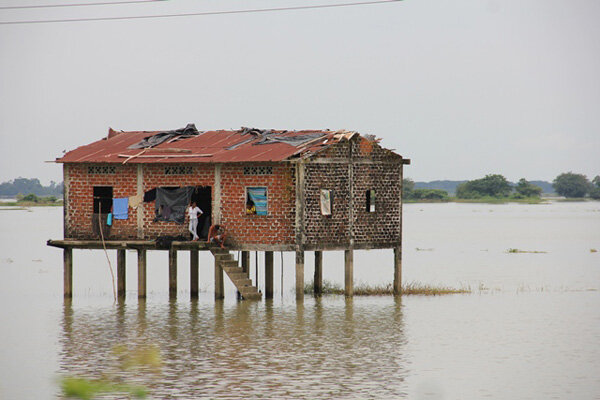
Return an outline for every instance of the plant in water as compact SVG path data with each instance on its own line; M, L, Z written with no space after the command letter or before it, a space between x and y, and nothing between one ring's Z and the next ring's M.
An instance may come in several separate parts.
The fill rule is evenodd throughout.
M527 253L540 254L544 254L548 252L544 251L534 251L522 250L514 248L510 248L505 252L508 253Z
M61 380L61 388L65 397L70 398L76 398L84 400L89 400L101 394L116 393L124 393L139 398L145 398L147 395L147 390L142 387L119 384L100 379L87 379L79 377L63 377Z
M470 288L462 288L458 289L445 286L439 286L427 285L416 282L413 282L403 285L401 291L402 295L427 295L431 296L449 294L471 293ZM354 296L370 296L393 295L393 284L371 285L362 283L354 286ZM341 286L325 280L323 282L322 295L330 295L332 294L341 295L345 293L344 289ZM304 291L305 294L314 294L314 283L305 284Z

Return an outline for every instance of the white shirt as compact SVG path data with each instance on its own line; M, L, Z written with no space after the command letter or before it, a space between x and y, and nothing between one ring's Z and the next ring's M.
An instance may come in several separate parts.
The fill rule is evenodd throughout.
M199 208L197 206L192 208L191 205L188 210L188 212L190 219L197 219L199 214L203 214L203 211Z

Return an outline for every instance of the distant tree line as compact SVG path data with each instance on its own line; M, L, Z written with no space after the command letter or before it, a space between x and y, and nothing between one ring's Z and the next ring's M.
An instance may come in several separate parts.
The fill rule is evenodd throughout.
M514 185L501 174L489 174L482 178L468 181L464 181L456 186L455 195L457 199L513 199L517 200L522 199L540 198L544 190L539 186L522 178ZM583 198L587 196L594 199L600 199L600 176L597 176L590 182L585 175L569 172L561 174L555 178L552 184L555 193L568 198ZM407 200L435 200L442 201L450 199L447 190L428 188L415 188L415 182L408 178L403 180L403 197ZM452 182L450 181L434 181L438 182Z
M24 195L33 194L37 196L49 196L62 197L63 191L63 183L57 183L53 181L47 186L43 186L37 178L27 179L29 178L20 178L22 177L6 182L0 184L0 196L11 197L15 197L18 195Z

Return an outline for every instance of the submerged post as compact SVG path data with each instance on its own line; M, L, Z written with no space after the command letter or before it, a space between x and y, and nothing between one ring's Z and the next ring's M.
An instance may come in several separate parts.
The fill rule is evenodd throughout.
M314 277L313 281L314 295L318 296L322 294L322 251L314 251L315 261Z
M224 298L224 286L223 269L216 256L214 259L214 264L215 286L215 300L222 299Z
M402 276L401 247L395 247L394 250L394 276L393 289L394 295L401 295L402 280Z
M296 280L296 285L295 289L296 293L296 300L304 300L304 251L296 251L296 272L295 276Z
M170 248L169 251L169 298L177 298L177 250Z
M147 281L146 276L146 249L137 249L138 271L138 298L146 298L147 293L146 284Z
M126 249L118 249L117 252L117 297L125 297L126 289Z
M68 247L63 248L64 266L64 285L63 290L64 298L68 298L68 299L72 298L73 280L73 275L72 271L73 263L73 257L72 248Z
M274 273L273 268L273 251L266 251L265 254L265 298L269 299L274 297L273 296Z
M345 250L344 256L345 266L345 296L349 297L353 296L353 250Z
M199 250L190 250L190 298L198 298L199 286Z

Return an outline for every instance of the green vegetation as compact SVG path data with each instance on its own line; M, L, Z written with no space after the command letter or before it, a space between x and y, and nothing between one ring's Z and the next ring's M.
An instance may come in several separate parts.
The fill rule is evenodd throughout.
M536 197L540 197L542 193L542 188L538 186L532 184L523 178L521 178L515 188L516 193L524 198Z
M510 248L505 252L510 253L525 253L542 254L548 253L545 251L532 251L522 250L514 248Z
M0 203L0 205L7 206L62 206L64 201L58 199L54 196L39 197L36 195L31 193L25 196L18 194L16 202L6 202Z
M440 202L449 201L450 199L447 191L438 189L426 189L422 188L418 189L415 189L415 184L412 180L407 178L403 180L403 198L405 202Z
M0 183L0 196L14 197L22 193L29 193L34 194L37 196L51 196L62 197L63 189L63 183L57 183L53 181L47 186L42 186L38 178L29 179L20 177L11 181Z
M557 194L569 198L583 198L589 192L593 185L590 183L585 175L569 172L567 173L563 173L556 177L553 182L553 186Z
M76 398L84 400L90 400L101 394L120 393L125 393L138 398L145 398L147 395L147 389L142 387L132 386L114 383L105 380L97 379L88 379L77 377L63 377L60 383L62 392L66 398Z
M496 174L485 175L484 178L468 181L458 186L456 193L456 197L462 199L477 199L488 196L494 198L499 198L508 197L512 190L510 184L503 175Z
M600 176L596 176L592 181L589 191L589 195L592 199L599 200L600 200Z
M443 286L432 286L414 282L408 283L402 286L402 295L420 295L431 296L451 294L458 294L471 293L471 290L466 288L457 289ZM393 295L393 288L392 284L375 285L359 284L354 286L354 296L374 296ZM344 289L340 286L325 280L323 282L322 295L342 295L345 293ZM314 294L314 283L305 284L304 291L305 294Z

